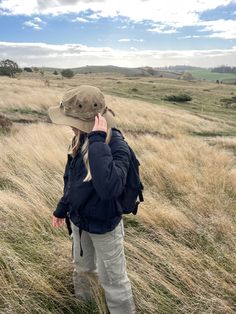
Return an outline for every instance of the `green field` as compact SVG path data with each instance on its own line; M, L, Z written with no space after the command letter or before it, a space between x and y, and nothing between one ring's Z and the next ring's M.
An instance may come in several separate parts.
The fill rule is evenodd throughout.
M190 72L196 79L200 79L204 80L213 81L220 80L218 81L225 80L236 80L236 73L221 73L211 72L210 70L204 69L206 70L203 69L199 70L191 70L187 71Z

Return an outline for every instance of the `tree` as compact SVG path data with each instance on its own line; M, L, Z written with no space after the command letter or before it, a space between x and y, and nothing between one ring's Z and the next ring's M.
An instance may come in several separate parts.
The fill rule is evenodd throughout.
M30 67L25 67L24 70L26 72L33 72L32 68Z
M42 69L39 71L41 76L44 77L44 73L45 74L43 69Z
M59 73L55 70L53 73L53 75L58 75Z
M193 75L189 72L184 72L182 76L180 77L184 80L185 80L189 81L194 79Z
M236 67L232 67L225 65L223 65L212 69L211 72L224 73L236 73Z
M156 72L154 68L150 67L146 66L148 67L145 67L145 71L147 72L152 76L154 76Z
M17 63L9 59L4 60L0 61L0 75L7 76L12 77L10 78L14 77L14 74L20 72L20 70Z
M61 75L64 77L68 78L72 78L74 76L74 72L72 70L68 69L65 69L61 71Z

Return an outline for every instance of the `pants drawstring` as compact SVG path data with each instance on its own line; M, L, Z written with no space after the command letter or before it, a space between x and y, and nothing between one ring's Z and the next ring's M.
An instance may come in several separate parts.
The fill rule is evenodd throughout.
M79 229L80 243L80 256L82 257L83 256L83 252L81 240L82 233L82 229Z
M73 253L74 247L74 239L72 235L72 253L71 251L72 261L74 257Z

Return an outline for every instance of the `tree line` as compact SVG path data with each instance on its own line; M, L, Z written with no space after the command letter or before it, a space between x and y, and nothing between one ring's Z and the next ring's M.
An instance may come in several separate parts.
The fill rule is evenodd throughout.
M0 61L0 76L7 76L11 78L14 78L17 73L20 73L24 71L27 72L40 72L40 73L43 77L44 73L44 70L36 67L25 67L22 69L18 66L17 62L14 61L9 59L5 59ZM53 73L55 75L61 74L63 76L61 77L71 78L74 76L74 72L70 69L64 69L59 72L55 70Z
M222 66L216 67L212 69L211 68L211 72L224 73L236 73L236 67L224 66L223 64Z

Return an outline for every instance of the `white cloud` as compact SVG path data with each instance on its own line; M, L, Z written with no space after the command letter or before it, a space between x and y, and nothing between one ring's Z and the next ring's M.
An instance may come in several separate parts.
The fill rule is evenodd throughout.
M128 0L130 2L113 0L97 0L93 1L85 0L53 0L49 1L43 0L3 0L0 4L0 9L14 15L19 14L27 15L40 14L51 14L53 15L71 13L79 13L87 10L91 10L95 13L94 17L113 17L120 16L127 17L135 22L139 22L144 20L148 20L165 24L178 26L191 25L198 21L198 14L206 10L213 9L219 6L224 6L233 1L229 0L184 0L180 1L168 0L163 1L149 0L144 1L140 0Z
M81 17L76 17L76 18L72 20L72 22L76 22L87 23L90 21L86 19Z
M23 15L61 15L71 13L79 14L90 10L91 14L85 18L77 18L78 22L85 22L89 20L97 20L101 18L112 18L121 17L127 20L124 27L131 21L138 23L146 22L149 26L147 27L147 31L165 34L170 34L178 32L178 29L185 26L204 26L203 30L212 33L207 36L228 39L236 38L235 33L235 25L236 21L230 20L206 21L201 21L199 17L202 12L214 9L220 6L223 7L231 3L236 3L236 0L183 0L179 1L171 0L160 1L152 0L131 0L127 3L126 1L108 0L53 0L49 1L43 0L0 0L0 14ZM29 21L26 26L40 29L40 25L33 21Z
M23 24L23 29L24 27L24 26L32 28L36 30L41 30L46 23L40 18L39 17L35 17L31 20L25 21Z
M200 38L203 36L197 35L187 35L185 36L181 36L177 38L182 39L187 39L196 38Z
M41 18L37 17L35 17L34 20L34 22L38 23L42 23L43 22Z
M120 42L130 42L131 40L132 39L124 38L122 39L117 40Z
M203 32L211 32L211 34L205 36L208 37L228 39L231 39L236 38L236 20L228 20L218 19L220 20L210 21L202 21L198 24L205 27L200 31Z
M152 27L154 28L147 29L148 31L157 33L166 34L176 33L177 31L177 29L176 28L161 24L157 25L159 24L153 24Z
M53 45L42 43L26 43L0 42L0 59L9 58L18 62L20 66L46 66L62 68L83 66L88 64L93 65L103 65L112 64L118 66L136 67L141 66L164 66L180 64L188 64L196 66L211 67L224 64L235 66L235 62L236 46L229 49L195 50L136 50L132 47L128 50L116 50L109 47L89 47L85 45L76 44Z
M97 20L101 18L100 17L99 13L94 13L90 15L89 14L88 18L93 20Z
M130 41L137 42L142 42L145 40L141 39L134 39L126 38L122 38L117 41L119 42L132 42Z
M127 29L128 27L128 25L122 25L124 26L119 26L116 28L121 29Z

